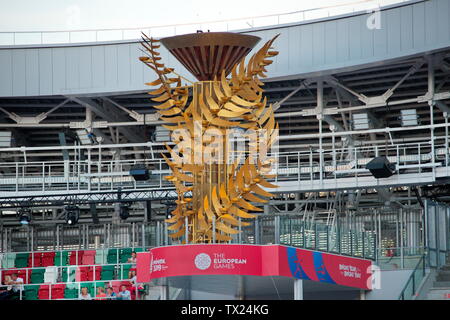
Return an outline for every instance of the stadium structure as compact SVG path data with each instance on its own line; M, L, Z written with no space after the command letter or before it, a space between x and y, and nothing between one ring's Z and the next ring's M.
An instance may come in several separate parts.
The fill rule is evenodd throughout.
M450 299L449 125L450 99L450 0L368 1L278 15L195 24L119 30L81 30L54 32L0 32L0 230L1 290L6 290L8 278L15 274L24 280L24 286L11 298L23 300L77 300L83 287L95 298L99 288L112 287L117 293L123 284L135 300L178 300L223 299L227 300L288 299L409 300ZM236 105L263 108L272 127L278 124L278 142L269 154L277 160L266 171L266 180L257 177L256 169L246 162L240 171L231 165L195 171L193 180L173 165L175 144L166 120L191 103L205 112L202 97L213 110L214 100L232 104L215 118L199 118L204 127L221 117L240 118L244 112ZM178 88L166 93L175 108L161 112L163 100L151 100L170 83L178 83ZM233 181L217 182L198 182L206 175L230 173L241 191L238 196ZM192 108L175 124L188 127L188 117L196 117ZM257 102L244 105L243 94ZM260 75L262 92L256 89ZM211 83L211 91L199 81ZM251 45L241 39L255 39ZM172 41L180 37L191 41ZM247 210L235 209L237 203ZM176 71L172 79L165 75Z

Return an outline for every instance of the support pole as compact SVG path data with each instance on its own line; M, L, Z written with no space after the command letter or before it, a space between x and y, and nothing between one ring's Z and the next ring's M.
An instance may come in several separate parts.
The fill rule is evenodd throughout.
M299 279L294 279L294 300L304 300L303 293L303 280Z

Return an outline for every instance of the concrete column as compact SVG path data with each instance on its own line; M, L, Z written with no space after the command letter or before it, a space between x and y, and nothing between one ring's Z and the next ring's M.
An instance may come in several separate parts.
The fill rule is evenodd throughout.
M360 300L366 300L366 292L364 290L360 290Z
M161 288L160 296L160 300L168 300L170 299L169 295L169 291L168 280L167 278L162 278L161 280L161 284L160 288Z
M244 276L239 275L237 280L238 282L237 287L236 300L245 300L245 280Z
M294 300L303 300L303 280L299 279L294 279Z
M410 221L408 221L408 229L407 233L408 237L408 247L415 248L419 247L420 241L420 224L421 222L420 217L417 212L414 212L414 213L410 215ZM412 249L412 253L416 251L416 249Z

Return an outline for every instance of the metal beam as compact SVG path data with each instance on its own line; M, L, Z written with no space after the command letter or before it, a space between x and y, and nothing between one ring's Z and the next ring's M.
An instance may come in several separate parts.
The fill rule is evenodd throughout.
M108 112L108 110L105 110L105 107L100 105L93 100L89 98L80 98L72 96L67 96L72 100L90 109L97 115L108 121L112 121L121 120L125 121L127 120L113 112ZM132 142L145 142L145 137L142 130L133 130L129 128L123 127L118 127L119 131Z

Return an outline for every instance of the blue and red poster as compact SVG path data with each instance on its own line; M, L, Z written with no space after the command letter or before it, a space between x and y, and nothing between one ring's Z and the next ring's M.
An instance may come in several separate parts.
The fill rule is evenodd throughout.
M341 285L363 289L371 289L371 270L372 262L368 260L309 250L277 245L255 245L217 244L197 245L181 245L152 248L149 252L137 253L137 282L148 282L154 278L197 275L243 275L266 276L283 276Z

